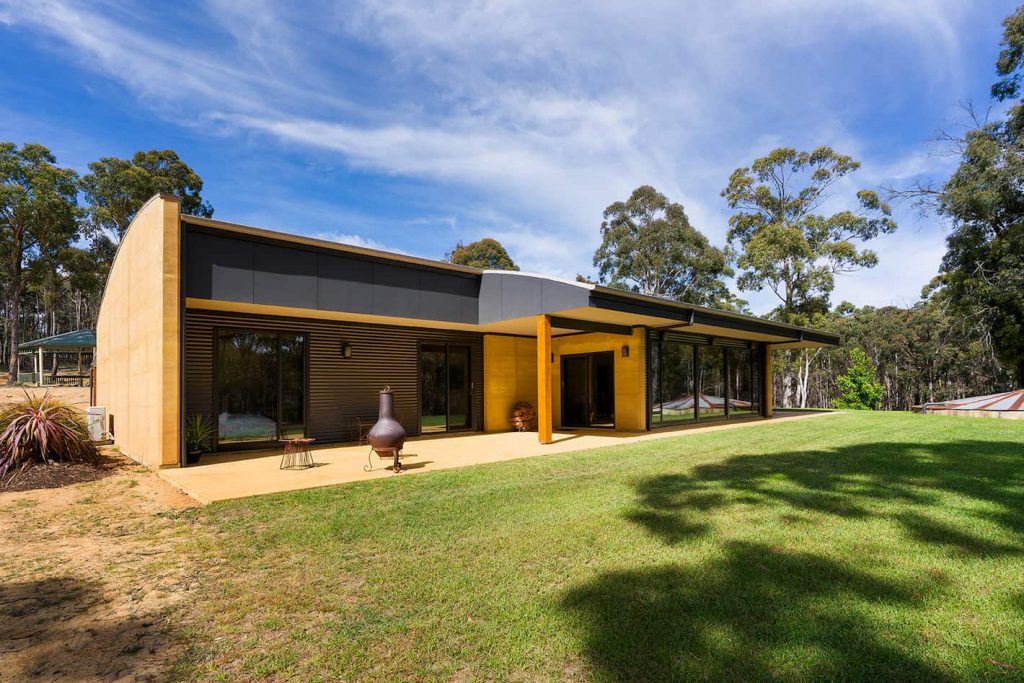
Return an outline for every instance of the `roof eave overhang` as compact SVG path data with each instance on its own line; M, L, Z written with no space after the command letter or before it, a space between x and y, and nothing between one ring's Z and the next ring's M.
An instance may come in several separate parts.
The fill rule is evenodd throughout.
M777 346L781 348L800 348L818 346L833 346L841 343L839 336L821 331L773 322L753 317L668 301L600 287L590 292L590 305L596 308L677 321L680 327L699 325L771 336L779 339Z

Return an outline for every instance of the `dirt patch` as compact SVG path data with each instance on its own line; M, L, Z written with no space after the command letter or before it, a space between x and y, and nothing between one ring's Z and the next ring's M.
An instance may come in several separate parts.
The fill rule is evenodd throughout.
M98 480L116 473L124 464L121 459L104 456L99 463L71 463L57 462L46 464L34 464L5 477L0 483L0 493L26 491L38 489L57 488L74 484Z
M84 411L90 404L90 387L24 387L0 385L0 405L24 401L26 391L32 395L42 395L46 393Z
M196 535L191 516L181 512L197 503L150 472L127 460L117 460L102 479L57 488L0 493L0 537L5 540L0 567L0 681L49 680L165 680L173 663L181 656L183 643L174 636L171 618L196 589L203 562L192 560Z

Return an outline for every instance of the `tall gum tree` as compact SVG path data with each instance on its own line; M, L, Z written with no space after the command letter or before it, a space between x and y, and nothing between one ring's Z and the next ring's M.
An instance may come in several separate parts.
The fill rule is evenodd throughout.
M89 205L89 216L95 229L105 233L115 244L119 243L133 218L141 207L150 197L159 192L173 194L182 199L182 213L206 217L213 216L213 207L202 198L203 181L199 175L172 150L137 151L129 160L115 157L103 157L89 164L89 171L82 179L82 188Z
M19 149L15 143L0 143L0 245L3 255L8 297L7 315L9 383L17 381L18 363L19 323L21 316L21 301L26 281L25 274L33 259L38 257L41 250L55 249L78 238L80 211L77 202L79 179L74 170L57 167L54 155L44 145L26 144Z
M824 145L809 152L783 146L756 160L748 167L735 169L721 194L734 211L729 220L728 242L735 251L740 274L736 282L742 291L771 290L779 302L771 317L793 324L814 324L815 319L828 312L836 276L876 266L877 254L856 244L896 230L889 206L873 191L863 189L856 192L855 207L826 214L823 209L835 199L837 184L860 167L859 162ZM791 407L795 394L798 405L806 406L808 374L814 353L801 352L799 369L794 376L792 352L786 352L783 367L782 406Z
M1005 19L1002 49L996 62L999 79L992 87L993 99L1010 104L1006 119L997 121L979 120L971 107L967 108L973 124L963 136L944 133L939 137L960 159L960 165L941 187L926 181L908 189L890 189L891 196L912 201L950 220L951 226L947 240L947 250L934 286L951 306L953 314L983 327L998 360L1014 377L1016 387L1024 387L1024 101L1021 97L1024 74L1024 6Z
M722 278L732 275L725 252L713 246L703 234L691 225L682 205L670 201L653 187L645 185L637 188L626 201L615 202L606 208L601 226L602 243L596 251L593 262L603 283L649 295L665 297L701 305L722 306L736 303Z

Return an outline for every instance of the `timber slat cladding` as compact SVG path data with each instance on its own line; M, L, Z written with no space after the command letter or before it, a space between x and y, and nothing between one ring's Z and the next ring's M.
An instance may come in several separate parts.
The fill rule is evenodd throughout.
M216 421L214 366L215 328L307 333L308 356L307 435L322 441L346 441L355 439L354 424L356 418L376 419L379 390L387 383L395 393L396 417L410 435L419 435L419 343L444 343L470 346L471 352L473 429L482 430L483 406L483 360L482 335L470 332L389 326L378 326L300 318L290 319L193 310L186 311L186 392L186 414L204 414ZM342 358L342 345L347 342L352 348L352 358Z

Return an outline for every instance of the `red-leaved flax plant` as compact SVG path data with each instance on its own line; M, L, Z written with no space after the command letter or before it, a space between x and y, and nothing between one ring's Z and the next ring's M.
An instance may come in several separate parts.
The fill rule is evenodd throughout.
M0 408L0 479L11 473L12 478L20 471L31 465L58 462L99 462L99 453L89 437L83 415L72 407L47 393L35 397L27 392L24 401Z

